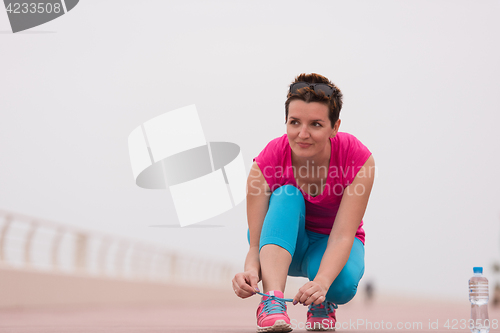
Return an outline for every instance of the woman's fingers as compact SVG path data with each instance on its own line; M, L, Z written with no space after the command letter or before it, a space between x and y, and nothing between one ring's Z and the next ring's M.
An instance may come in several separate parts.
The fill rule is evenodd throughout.
M317 292L313 292L310 296L307 296L307 294L303 295L305 297L301 297L301 302L302 304L307 306L313 304L318 304L322 303L325 299L325 298L321 293L320 291L315 291Z
M307 287L308 283L305 284L305 285L300 288L299 289L297 293L293 299L293 305L300 303L302 304L302 299L306 299L310 296L303 293L307 290Z
M300 295L299 297L297 293L293 299L293 300L292 304L295 305L299 303L299 301Z
M310 290L309 292L308 284L306 284L302 287L301 287L295 296L293 300L293 304L295 305L298 303L304 304L304 303L311 295Z
M306 304L309 305L313 304L319 305L324 302L326 298L319 292L316 293L312 295L317 298L314 300L311 299L313 298L309 298L310 304Z
M305 291L300 298L299 302L303 304L304 305L310 305L306 303L312 295L312 293L310 289L309 289Z
M252 277L251 275L247 273L243 273L244 281L240 286L248 295L247 297L255 294L255 287L252 286Z
M250 285L254 291L260 291L258 287L259 278L258 275L253 275L253 274L249 276L249 279Z
M255 294L254 288L249 284L251 280L249 275L248 277L245 273L237 273L233 279L233 289L236 295L242 298L245 298L251 296Z
M300 288L293 300L293 304L295 305L298 303L305 305L309 305L313 303L315 304L319 304L325 301L326 297L325 293L317 283L310 281Z

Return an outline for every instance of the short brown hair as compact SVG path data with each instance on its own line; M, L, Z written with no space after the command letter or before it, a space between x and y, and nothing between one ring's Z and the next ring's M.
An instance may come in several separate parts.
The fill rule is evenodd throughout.
M339 88L333 84L329 79L321 75L314 73L308 74L302 73L295 78L295 79L291 84L299 82L316 83L324 83L331 86L335 89L329 99L323 92L316 93L313 88L307 87L302 88L293 93L289 91L285 105L285 121L287 121L290 102L294 100L302 100L307 103L312 102L318 102L326 105L329 109L329 117L332 129L339 118L339 116L342 106L342 98L343 96Z

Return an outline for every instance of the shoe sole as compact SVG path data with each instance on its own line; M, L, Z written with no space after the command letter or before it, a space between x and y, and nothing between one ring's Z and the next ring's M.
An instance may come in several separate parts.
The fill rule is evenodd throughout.
M257 326L257 332L288 332L292 331L292 329L291 324L287 324L284 320L277 320L274 324L273 326L263 327Z

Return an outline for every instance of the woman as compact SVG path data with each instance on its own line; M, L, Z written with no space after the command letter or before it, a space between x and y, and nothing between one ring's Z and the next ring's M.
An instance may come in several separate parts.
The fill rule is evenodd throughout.
M287 275L307 277L310 281L303 285L293 298L293 305L300 303L309 306L305 326L309 330L334 330L336 304L345 304L354 297L359 282L364 272L364 244L363 217L368 201L374 178L374 161L369 150L351 134L338 132L341 121L339 115L342 105L342 92L324 76L313 74L300 74L290 86L285 106L286 134L271 141L254 160L247 182L247 211L250 247L245 262L245 271L234 276L232 283L235 294L243 299L259 292L258 282L262 280L264 294L257 310L258 332L286 332L292 330L283 296Z

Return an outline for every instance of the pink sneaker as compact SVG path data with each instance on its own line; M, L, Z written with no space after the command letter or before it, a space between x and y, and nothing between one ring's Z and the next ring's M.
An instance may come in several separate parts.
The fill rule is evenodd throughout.
M263 296L261 301L257 310L257 332L288 332L292 331L290 320L286 312L287 308L281 291L269 291L266 295L270 296Z
M336 321L335 310L338 306L333 303L326 301L318 305L311 304L307 313L306 330L311 331L331 331L335 330L335 325Z

